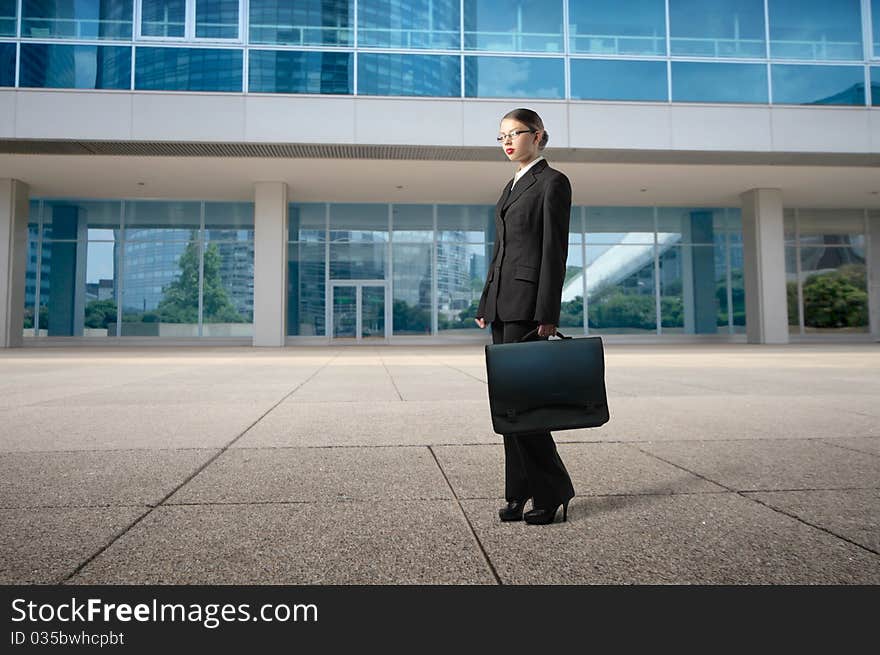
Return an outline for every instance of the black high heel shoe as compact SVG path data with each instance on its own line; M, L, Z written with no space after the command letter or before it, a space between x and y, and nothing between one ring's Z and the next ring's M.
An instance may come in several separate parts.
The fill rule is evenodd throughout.
M523 518L527 524L540 525L553 523L559 506L558 505L550 509L534 509L523 514ZM570 501L570 499L561 503L563 510L563 522L567 521L567 507Z
M508 501L507 506L498 510L501 521L518 521L523 520L523 513L524 507L528 499L518 501Z

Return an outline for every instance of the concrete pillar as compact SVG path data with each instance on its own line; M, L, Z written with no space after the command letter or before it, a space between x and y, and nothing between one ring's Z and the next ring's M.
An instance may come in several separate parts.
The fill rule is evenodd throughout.
M254 346L280 347L285 345L287 306L288 197L288 184L281 182L257 182L254 186L255 205L254 210L255 227L254 246Z
M7 178L0 180L0 348L20 347L23 345L24 301L27 263L27 228L29 209L29 186L19 180Z
M743 255L747 342L752 343L779 344L788 342L787 308L786 299L783 215L782 192L777 189L753 189L741 194L742 207Z
M869 243L868 248L868 283L869 317L870 330L871 334L876 341L880 341L880 211L869 211L868 236Z

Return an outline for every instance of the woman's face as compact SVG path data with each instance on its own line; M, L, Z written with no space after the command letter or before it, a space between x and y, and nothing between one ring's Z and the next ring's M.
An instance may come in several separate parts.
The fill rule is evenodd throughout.
M501 143L502 148L510 161L529 162L537 156L539 151L538 145L543 135L543 131L539 130L535 132L523 132L512 138L504 138ZM514 119L507 118L501 121L498 135L507 135L514 131L529 130L528 126Z

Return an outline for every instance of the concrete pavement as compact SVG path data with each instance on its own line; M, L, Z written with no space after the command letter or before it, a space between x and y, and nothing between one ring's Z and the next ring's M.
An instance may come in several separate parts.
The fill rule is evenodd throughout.
M868 343L755 346L741 344L605 345L611 422L601 428L553 433L578 493L569 508L568 522L542 526L498 522L503 493L503 450L489 420L483 347L479 345L372 347L78 347L13 349L0 354L0 583L132 584L305 584L832 583L880 583L880 345Z

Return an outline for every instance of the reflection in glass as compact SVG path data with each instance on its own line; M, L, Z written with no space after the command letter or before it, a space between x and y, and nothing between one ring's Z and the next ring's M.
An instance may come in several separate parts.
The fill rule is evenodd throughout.
M389 217L387 204L331 203L330 208L330 241L369 242L383 242L388 241Z
M30 337L35 336L35 324L36 318L35 314L37 282L38 252L38 225L34 222L29 222L27 232L27 259L25 281L25 290L23 324L23 336ZM30 221L34 221L35 213L31 208Z
M800 247L804 324L806 332L823 332L834 330L853 332L866 332L868 328L868 299L866 265L863 251L859 253L855 248L839 247Z
M465 56L465 97L556 98L564 98L564 64L562 59L552 58L518 57Z
M873 66L870 67L871 101L872 106L880 106L880 67ZM880 17L878 17L877 22L880 23ZM880 57L880 54L874 56Z
M437 205L437 216L438 240L459 242L480 243L490 240L494 233L494 206L486 205Z
M387 243L353 242L332 242L330 246L330 278L335 280L340 279L385 279Z
M358 290L357 286L333 285L332 290L332 338L357 338L357 298Z
M365 285L360 288L361 296L361 337L365 339L385 339L385 287Z
M141 32L141 36L174 37L183 38L185 34L186 10L186 0L141 0Z
M214 92L243 92L242 60L243 54L241 50L235 49L138 47L136 54L135 89L140 90L195 91Z
M825 0L768 0L771 58L825 60L861 60L863 56L861 34L862 30L860 0L836 0L832 2Z
M0 0L0 36L16 36L17 0Z
M326 203L290 203L288 209L289 228L288 232L290 241L326 241Z
M654 282L654 245L604 245L586 246L588 315L590 331L602 334L635 334L656 331L656 312Z
M432 278L433 265L431 253L433 246L429 243L397 243L398 234L395 229L395 242L392 247L393 259L393 334L430 334L432 329L431 316Z
M178 324L178 328L174 330L174 336L198 337L199 262L200 252L197 230L191 230L189 242L126 242L123 254L123 279L121 336L160 336L160 324Z
M251 242L254 237L254 204L250 202L205 202L205 237L207 241L223 240L228 241Z
M21 37L42 38L103 39L131 40L132 35L132 0L22 0L22 20Z
M773 64L771 68L773 87L773 102L783 104L861 105L865 104L864 68L860 66L828 66Z
M439 241L437 245L438 331L469 329L478 330L474 320L485 281L485 276L488 264L486 245L482 244L448 241Z
M278 2L278 0L250 0L249 9L249 29L250 43L302 45L323 45L346 46L353 44L353 28L354 6L353 0L301 0L297 2Z
M288 245L288 314L287 318L288 336L325 336L325 247L323 243L307 242L293 242Z
M201 222L201 207L199 202L187 201L145 201L126 201L125 206L125 235L126 241L146 240L150 241L163 240L188 240L192 238L193 231L198 232Z
M395 0L359 0L358 5L358 47L379 47L417 49L460 49L460 0L408 0L405 4Z
M744 278L743 247L730 245L729 249L730 263L730 286L728 307L731 307L732 317L724 316L725 322L732 324L734 333L744 333L746 324Z
M116 336L117 308L117 247L116 243L100 242L88 242L86 265L86 278L83 336L88 337L97 337Z
M766 58L764 14L764 0L669 0L671 54L676 55L685 55L707 57L729 57Z
M880 58L880 0L871 0L870 10L872 19L873 49L873 58Z
M21 47L21 65L19 87L54 88L113 89L129 89L131 85L131 48L112 46L35 44L23 43Z
M716 334L719 326L727 326L727 314L720 309L727 306L727 290L726 267L723 247L717 249L712 246L676 246L659 247L659 265L660 309L663 333L694 334Z
M465 49L519 52L563 52L563 13L562 0L464 0L464 33Z
M797 213L797 219L800 236L800 244L805 245L847 245L854 246L864 239L865 229L864 214L862 210L833 209L799 209Z
M570 50L574 52L598 54L655 55L666 55L666 24L664 0L630 0L624 4L616 0L569 0L569 34Z
M659 61L607 60L589 59L571 59L570 64L571 86L571 99L638 101L666 101L668 94L666 62Z
M707 244L711 245L720 239L720 233L723 228L725 216L725 209L697 208L680 208L662 207L657 209L658 219L658 241L662 243L667 241L688 243Z
M353 54L341 52L289 51L264 51L251 49L249 53L249 91L259 93L353 94Z
M796 334L800 332L800 311L798 269L798 250L796 246L785 246L785 267L786 287L787 313L789 329L789 334Z
M392 237L395 242L433 242L433 205L395 204L392 207L392 222L393 228Z
M195 0L196 21L195 26L195 38L222 39L238 39L239 16L239 0Z
M362 95L461 97L460 71L460 56L446 55L360 53L358 57L358 93Z
M87 239L114 240L120 224L120 211L121 205L120 201L88 200L48 200L43 202L43 238L58 240L83 240Z
M766 65L760 64L707 63L674 61L672 65L672 100L677 102L768 103L767 76Z
M586 212L586 244L654 244L654 212L652 207L587 207Z
M562 299L560 310L559 327L573 327L582 329L584 324L584 305L583 301L584 293L584 279L583 254L581 245L569 247L562 293Z
M254 247L252 242L215 242L207 243L204 249L203 278L203 292L202 337L242 337L253 336L253 292L254 270Z
M16 52L16 43L0 43L0 87L15 87Z

